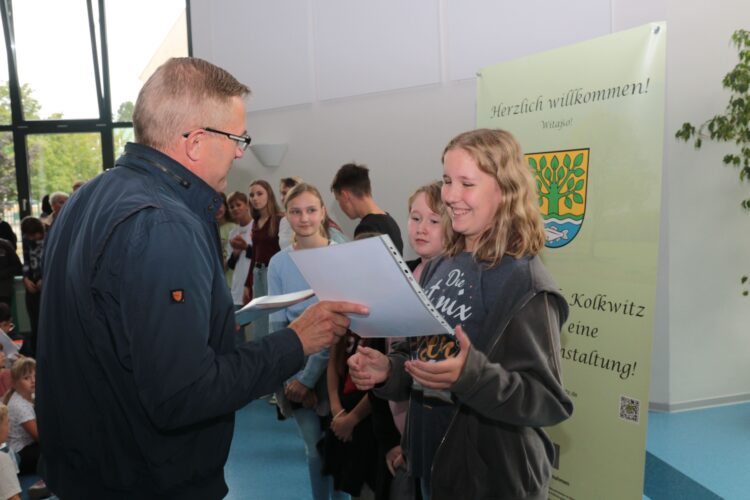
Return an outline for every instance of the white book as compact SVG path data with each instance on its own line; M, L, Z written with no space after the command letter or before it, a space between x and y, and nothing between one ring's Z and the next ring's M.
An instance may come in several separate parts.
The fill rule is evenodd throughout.
M410 337L443 334L453 335L453 330L431 303L409 270L401 255L387 235L379 236L315 249L299 250L289 254L307 282L311 286L319 300L347 301L362 304L369 308L369 316L350 315L350 329L362 337Z
M245 325L260 317L301 302L315 295L313 289L309 289L286 294L264 296L255 298L242 308L235 312L236 320L240 325Z

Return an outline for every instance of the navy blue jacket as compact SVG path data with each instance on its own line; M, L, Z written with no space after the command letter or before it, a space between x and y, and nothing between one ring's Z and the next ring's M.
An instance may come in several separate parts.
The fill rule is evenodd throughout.
M36 409L47 485L63 499L105 498L109 499L156 498L205 499L222 498L228 491L222 475L234 429L234 411L261 395L270 393L302 367L304 357L300 341L292 330L286 329L235 349L233 302L225 281L219 235L214 216L221 200L211 187L171 158L149 147L130 143L115 168L86 183L68 202L49 233L44 253L44 281L38 350Z

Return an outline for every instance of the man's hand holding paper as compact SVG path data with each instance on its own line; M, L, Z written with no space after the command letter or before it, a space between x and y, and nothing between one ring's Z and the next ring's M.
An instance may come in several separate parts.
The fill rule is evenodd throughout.
M351 319L345 314L366 315L370 312L367 307L349 302L339 301L323 301L315 304L306 309L304 313L290 324L289 328L295 331L301 341L305 355L313 354L329 347L345 334L348 328Z

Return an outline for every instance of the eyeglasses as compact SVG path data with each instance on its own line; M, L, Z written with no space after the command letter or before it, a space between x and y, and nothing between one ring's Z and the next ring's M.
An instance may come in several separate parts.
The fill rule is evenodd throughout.
M202 127L202 130L209 132L218 134L223 135L232 140L236 142L238 147L245 151L246 151L251 142L251 137L247 135L239 135L233 134L216 129L208 127ZM191 132L187 132L182 134L183 137L187 138Z

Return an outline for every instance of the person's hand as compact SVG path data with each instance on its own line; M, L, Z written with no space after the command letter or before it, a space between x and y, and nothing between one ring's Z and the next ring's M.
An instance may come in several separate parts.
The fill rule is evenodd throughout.
M348 361L349 371L352 381L358 389L364 391L372 389L375 385L383 382L387 379L390 372L390 361L387 356L375 349L363 346L359 346L356 353L349 357Z
M322 301L310 306L295 320L289 326L298 336L302 344L305 355L313 354L329 347L346 333L350 320L345 314L367 315L369 311L365 306L343 301Z
M247 241L240 235L237 235L229 241L231 248L239 252L243 251L247 249L248 245Z
M353 431L358 422L354 415L344 411L331 421L331 429L336 437L343 442L347 442L351 441Z
M23 279L24 286L29 293L37 293L39 290L35 282L25 277Z
M284 393L286 397L289 401L301 404L308 394L313 391L297 380L295 379L285 386Z
M417 360L410 360L405 363L405 369L412 377L424 387L432 389L449 389L456 381L462 372L471 344L469 339L459 324L455 329L455 334L460 346L460 350L457 356L439 361L426 362Z
M397 469L405 464L405 459L400 445L397 445L389 450L386 454L385 458L386 464L392 476L395 476Z
M243 299L243 305L245 305L249 303L251 294L250 293L250 288L246 286L243 289L243 296L242 301Z
M311 390L307 394L301 403L304 408L312 409L316 407L318 403L317 396L315 392Z

